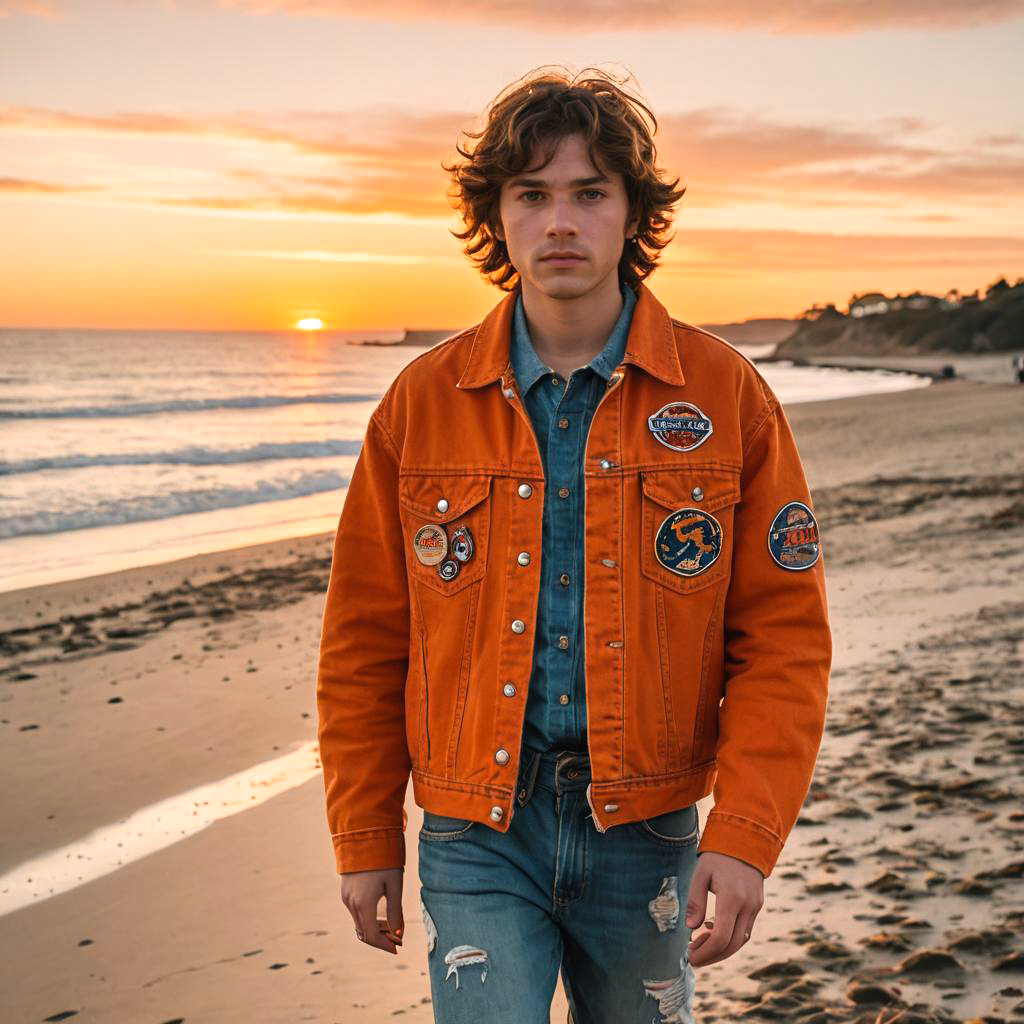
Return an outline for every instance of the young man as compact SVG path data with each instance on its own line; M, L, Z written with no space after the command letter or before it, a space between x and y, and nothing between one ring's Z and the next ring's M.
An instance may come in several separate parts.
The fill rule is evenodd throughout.
M652 113L608 76L590 69L575 79L546 69L505 90L451 172L466 230L458 234L484 274L508 293L481 322L418 356L399 373L372 415L341 514L325 608L317 685L320 751L342 896L363 942L396 953L403 929L404 799L409 776L425 818L419 836L420 894L435 1018L444 1023L535 1024L546 1020L560 967L575 1024L691 1021L694 969L728 958L749 939L764 887L808 790L824 724L831 647L818 528L796 447L781 405L752 363L720 338L672 318L642 281L654 270L680 191L657 170ZM713 791L714 805L701 834L695 802ZM705 919L709 891L716 895L714 923L690 940ZM380 897L387 899L387 921L376 920Z

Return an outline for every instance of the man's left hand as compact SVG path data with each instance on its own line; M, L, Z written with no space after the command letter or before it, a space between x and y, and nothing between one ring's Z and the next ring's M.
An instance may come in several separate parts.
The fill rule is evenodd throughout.
M690 965L695 968L706 966L727 959L749 940L754 920L764 903L764 877L758 869L743 861L724 854L709 851L700 854L690 886L685 919L687 926L694 930L705 922L708 890L714 892L716 897L715 917L706 930L693 937L688 948Z

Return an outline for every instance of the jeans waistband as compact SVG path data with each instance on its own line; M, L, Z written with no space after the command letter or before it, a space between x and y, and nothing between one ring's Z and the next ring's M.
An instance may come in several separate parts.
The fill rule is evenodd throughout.
M590 761L588 751L559 750L537 751L526 748L522 753L517 793L517 800L521 806L528 802L535 788L544 789L557 795L570 790L584 790L591 781Z

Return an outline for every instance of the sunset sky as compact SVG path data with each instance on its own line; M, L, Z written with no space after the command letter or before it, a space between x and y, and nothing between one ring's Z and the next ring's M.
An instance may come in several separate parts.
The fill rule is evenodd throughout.
M335 328L459 328L475 322L501 297L459 252L441 164L499 90L537 65L554 63L632 73L659 119L659 162L687 185L671 243L649 285L676 317L698 324L797 314L816 302L845 306L852 292L970 290L1024 275L1024 2L1020 0L839 0L766 4L761 0L519 1L355 3L338 0L231 0L179 3L0 0L0 326L280 329L312 316Z

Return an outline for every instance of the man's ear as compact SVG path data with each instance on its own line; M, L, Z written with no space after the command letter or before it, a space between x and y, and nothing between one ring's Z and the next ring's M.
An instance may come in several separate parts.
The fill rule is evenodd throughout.
M625 237L629 239L633 238L638 233L639 225L639 217L638 217L627 223L625 231Z

